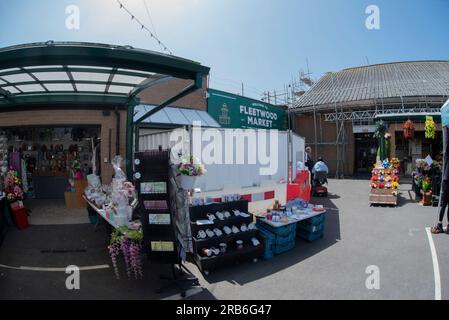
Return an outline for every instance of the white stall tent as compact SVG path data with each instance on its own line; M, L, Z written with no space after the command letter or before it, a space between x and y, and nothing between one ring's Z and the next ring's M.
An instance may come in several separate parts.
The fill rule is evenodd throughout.
M293 177L296 170L296 162L304 161L305 139L289 131L281 131L256 129L250 131L235 129L216 128L212 129L202 128L195 133L190 127L188 131L184 128L180 128L169 131L146 134L140 136L139 143L139 151L159 149L159 147L172 149L172 161L176 163L180 161L179 155L193 154L197 156L212 155L216 161L212 163L204 161L207 173L196 180L195 187L199 192L193 197L220 197L225 194L260 194L265 192L274 191L275 198L284 202L286 195L286 184L288 180L290 163ZM260 163L260 157L256 157L256 163L249 161L254 159L255 153L268 154L274 167L278 168L268 175L263 174L263 168L268 168L270 162ZM274 200L260 201L256 203L250 203L250 208L254 211L264 211ZM189 142L194 140L201 140L201 151ZM248 141L248 136L257 137L257 145ZM226 159L225 152L228 157L231 151L234 157ZM245 159L237 163L237 155L240 151L240 160ZM228 142L230 136L234 136L233 143ZM221 151L221 161L216 153ZM201 132L201 137L198 139L198 132Z

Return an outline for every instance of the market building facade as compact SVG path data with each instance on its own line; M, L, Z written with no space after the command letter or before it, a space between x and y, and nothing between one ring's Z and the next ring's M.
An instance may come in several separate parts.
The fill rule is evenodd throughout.
M370 171L376 160L378 145L377 140L373 138L376 123L381 120L385 122L390 136L390 157L399 157L404 173L410 173L416 159L424 158L428 155L436 159L441 153L441 136L440 109L449 96L449 61L414 61L382 64L351 68L336 72L327 73L308 91L301 96L291 111L293 120L293 129L299 134L305 137L307 144L312 147L314 157L322 156L329 165L331 174L341 177ZM434 139L424 138L426 116L431 116L435 123L436 135ZM407 120L412 120L414 128L414 138L410 139L403 137L404 125Z

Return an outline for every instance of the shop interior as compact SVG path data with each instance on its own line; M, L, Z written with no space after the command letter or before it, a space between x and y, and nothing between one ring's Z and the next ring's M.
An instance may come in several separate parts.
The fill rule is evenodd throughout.
M356 173L370 173L376 160L377 150L378 146L377 139L373 139L373 133L362 133L360 134L355 134L355 157L356 161L355 166Z
M19 178L23 201L25 205L29 210L29 218L37 224L42 220L42 223L73 223L86 221L85 208L85 203L82 198L82 194L87 185L86 177L93 172L93 159L99 164L100 144L100 126L71 126L63 127L39 126L27 127L15 127L3 128L0 133L5 143L7 149L3 151L2 160L2 170L4 178L0 183L0 191L4 190L8 176L7 172L11 172ZM96 169L97 174L101 174L101 166L97 164Z

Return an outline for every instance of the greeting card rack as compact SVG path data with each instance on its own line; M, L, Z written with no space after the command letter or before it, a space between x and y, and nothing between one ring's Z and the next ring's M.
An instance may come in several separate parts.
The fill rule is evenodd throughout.
M255 262L263 255L264 249L259 233L258 229L249 229L235 233L226 234L224 231L220 236L209 237L202 239L198 237L199 230L212 230L216 228L223 231L226 226L230 228L234 226L240 229L244 223L247 227L254 221L254 217L251 213L246 217L233 215L233 210L238 210L244 213L248 213L248 201L243 199L237 201L209 204L197 206L191 206L189 210L194 253L193 260L203 274L207 274L212 270L237 263L254 260ZM218 212L227 212L231 214L230 218L219 219L215 219L212 224L197 224L202 222L208 220L209 216ZM220 248L220 244L226 244L226 251L215 255L208 256L204 254L204 249L216 248ZM240 239L243 243L243 247L238 248L236 243ZM255 246L252 242L252 238L256 238L260 243Z
M169 264L171 268L172 278L162 276L161 278L172 281L166 287L173 285L180 287L182 297L188 288L199 283L197 278L183 265L178 251L177 238L174 219L176 208L172 207L170 196L172 185L170 182L170 170L171 166L169 150L153 150L142 152L136 152L134 159L134 176L136 183L136 189L138 193L139 203L136 211L139 213L142 225L144 246L150 263L165 264ZM157 292L162 293L166 288L159 288Z
M138 209L142 224L144 239L144 245L149 259L152 263L173 264L178 263L179 259L175 238L172 214L170 204L169 187L169 151L153 151L139 152L135 154L135 169L136 189L138 193L139 203Z

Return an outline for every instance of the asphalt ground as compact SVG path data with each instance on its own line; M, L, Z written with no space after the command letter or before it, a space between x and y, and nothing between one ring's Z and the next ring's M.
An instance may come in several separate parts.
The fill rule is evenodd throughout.
M191 290L188 299L398 299L435 299L435 274L426 228L433 225L437 215L436 208L421 206L413 201L409 185L402 185L398 207L371 207L368 202L369 184L364 180L329 180L329 198L312 198L314 202L329 208L326 218L324 238L311 243L298 239L295 249L269 260L243 264L211 272L208 276L203 276L193 264L186 265L200 280L201 290ZM78 225L32 226L24 232L11 228L0 251L0 299L180 299L178 287L170 286L162 294L156 293L156 289L167 284L159 275L170 275L170 270L165 266L145 264L145 276L143 281L129 280L123 276L121 280L115 279L107 249L108 238L105 230L94 230L94 226L89 224ZM442 299L449 299L449 253L447 249L449 234L432 235L438 262ZM68 290L64 284L68 275L62 270L69 265L76 265L80 267L103 267L99 269L81 271L80 290ZM369 275L366 271L369 266L376 266L379 271L379 289L367 289L366 282ZM62 268L58 271L49 271L45 268Z
M414 202L410 185L402 185L398 207L373 207L368 204L369 183L364 180L329 180L329 198L313 198L313 202L321 204L329 208L326 218L324 238L312 243L298 240L296 246L292 251L276 256L271 260L252 263L214 272L205 277L197 273L205 290L191 299L288 299L426 299L431 300L435 299L435 285L433 263L426 228L433 225L437 215L437 209L433 207L424 207ZM441 278L441 291L442 299L449 299L449 251L447 247L449 243L449 234L432 235L435 246ZM380 289L368 289L366 283L368 276L367 270L368 266L378 266Z

